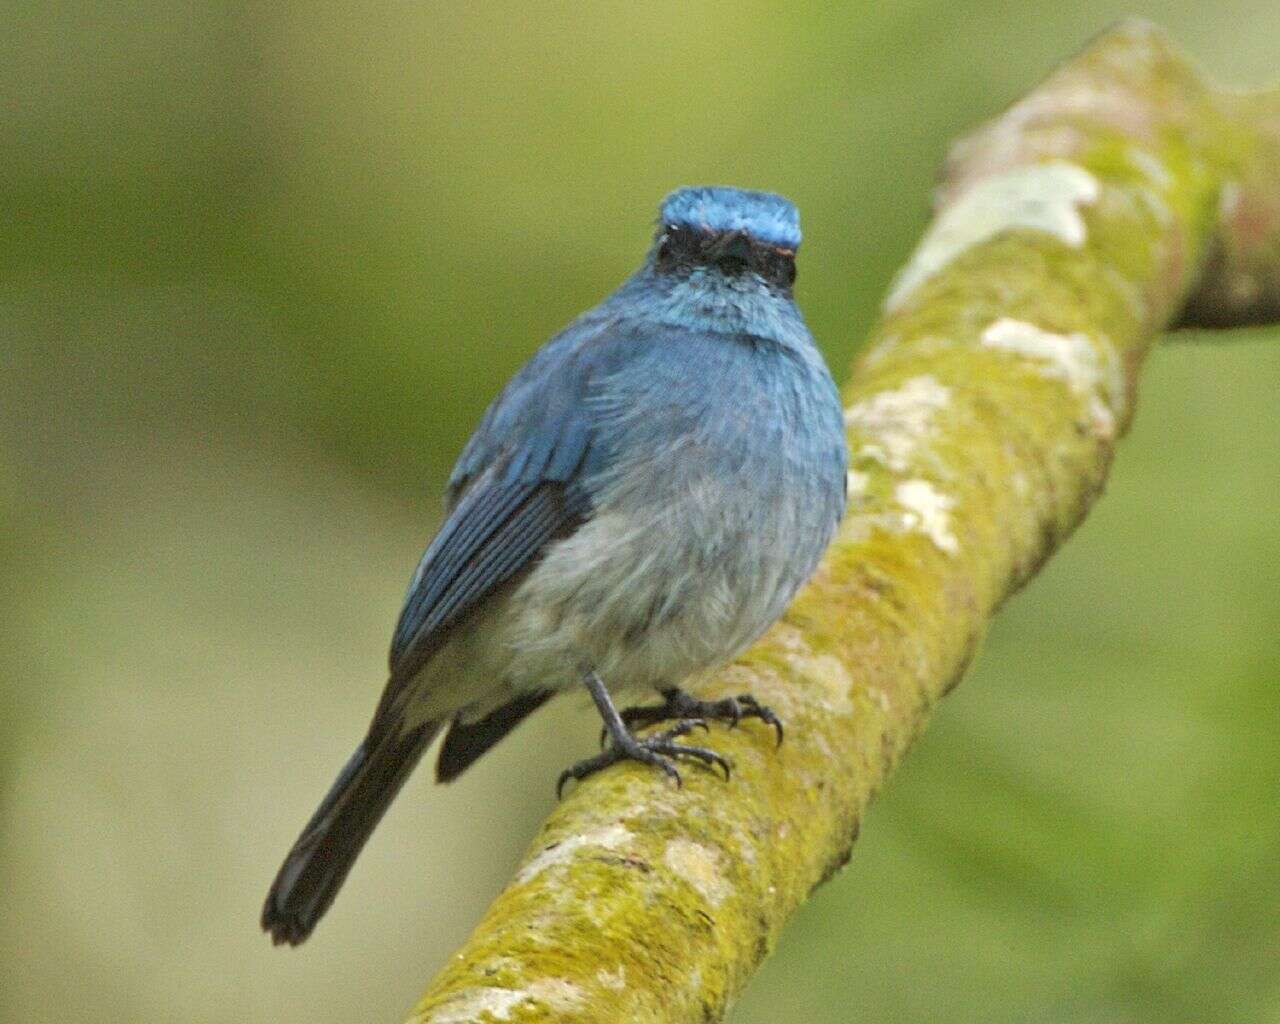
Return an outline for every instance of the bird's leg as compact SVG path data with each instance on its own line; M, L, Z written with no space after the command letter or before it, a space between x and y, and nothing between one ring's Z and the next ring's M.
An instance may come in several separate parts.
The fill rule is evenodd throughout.
M770 708L760 704L750 693L711 701L698 700L677 687L660 690L664 704L653 706L638 706L625 709L620 714L622 721L630 727L674 720L726 721L733 728L744 718L756 718L775 729L778 746L782 743L784 732L782 722Z
M613 703L602 680L591 670L583 680L602 718L610 743L602 753L574 764L562 773L557 784L557 795L561 793L566 782L571 779L580 780L620 761L633 760L660 768L680 786L681 778L673 760L678 757L690 757L707 766L716 765L723 769L727 781L731 767L720 754L705 748L679 744L674 741L696 728L707 728L706 722L696 717L683 717L674 727L649 736L637 737L629 729Z

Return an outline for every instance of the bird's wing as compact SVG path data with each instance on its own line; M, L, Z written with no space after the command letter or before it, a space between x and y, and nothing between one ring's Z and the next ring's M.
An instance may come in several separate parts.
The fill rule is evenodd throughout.
M587 481L601 454L592 435L586 392L609 344L599 345L595 332L570 331L548 344L515 376L491 406L458 461L450 481L449 514L421 560L410 585L392 643L390 657L391 681L383 698L384 709L394 704L394 690L417 674L443 642L451 626L534 559L549 542L574 530L591 509Z

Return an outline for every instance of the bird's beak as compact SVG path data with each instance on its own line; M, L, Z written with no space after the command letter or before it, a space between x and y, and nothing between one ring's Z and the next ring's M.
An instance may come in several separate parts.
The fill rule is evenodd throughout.
M750 238L743 232L733 232L725 237L717 254L719 259L736 259L745 263L749 262L752 254L752 248Z

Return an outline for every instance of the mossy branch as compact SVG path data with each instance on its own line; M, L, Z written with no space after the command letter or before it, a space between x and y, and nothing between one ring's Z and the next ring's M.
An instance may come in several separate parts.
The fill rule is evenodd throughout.
M1132 21L1102 36L1019 103L953 147L932 226L890 291L883 315L846 388L851 459L848 516L816 576L781 622L709 687L718 695L749 691L782 713L788 741L777 751L768 728L715 729L709 741L736 765L730 794L712 774L687 770L683 790L644 767L620 766L587 781L554 809L513 881L422 998L411 1019L422 1024L493 1021L718 1022L803 900L848 859L864 809L973 655L993 612L1070 535L1102 488L1115 442L1132 414L1138 369L1161 329L1178 322L1221 326L1275 320L1280 312L1280 97L1217 92L1153 27Z

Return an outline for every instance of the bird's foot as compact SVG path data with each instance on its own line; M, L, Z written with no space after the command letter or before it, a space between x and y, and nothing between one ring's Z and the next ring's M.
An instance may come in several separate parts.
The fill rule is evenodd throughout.
M654 706L638 706L621 710L620 717L629 728L673 720L723 721L735 728L743 719L756 718L775 729L778 746L782 743L784 736L783 724L774 711L756 700L752 695L746 694L710 701L698 700L676 687L662 691L665 703Z
M726 782L730 774L730 765L724 757L710 749L676 743L675 739L686 735L696 728L707 729L707 722L697 718L685 718L672 728L649 736L638 737L626 732L614 736L609 746L599 754L576 763L562 773L557 781L557 797L561 794L564 786L570 779L581 780L620 761L633 760L659 768L679 786L683 784L674 759L681 757L690 758L709 768L717 766L724 770Z

